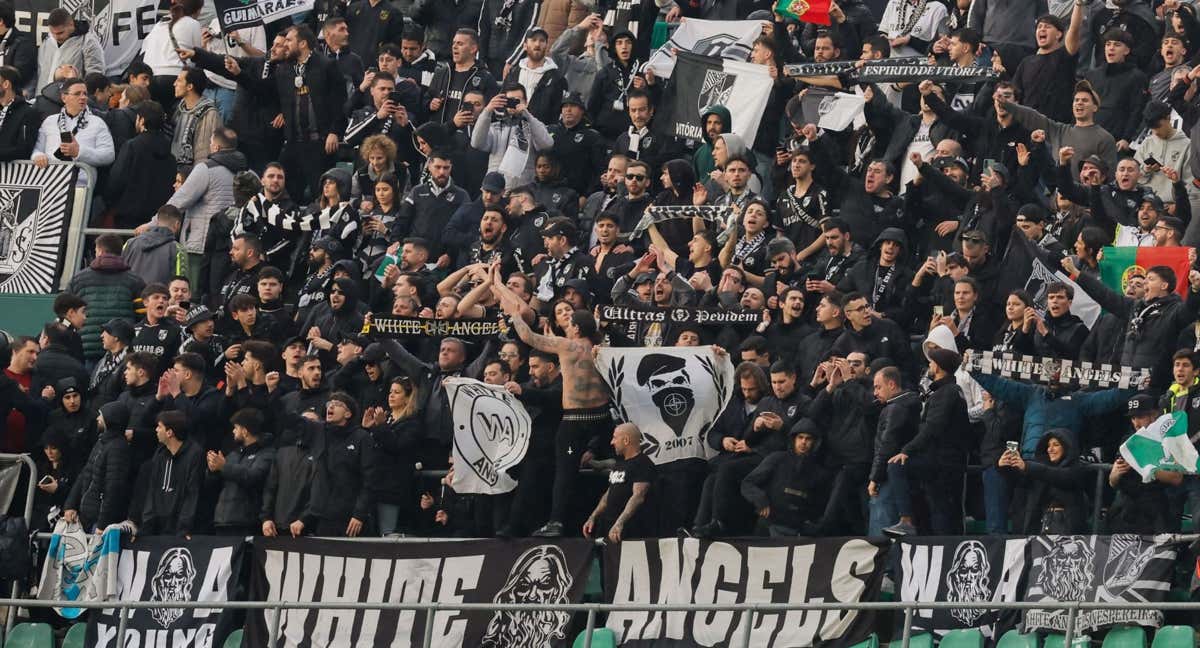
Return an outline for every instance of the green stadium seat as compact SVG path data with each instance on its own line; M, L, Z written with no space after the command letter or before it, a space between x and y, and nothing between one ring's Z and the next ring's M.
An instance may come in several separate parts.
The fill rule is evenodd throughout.
M52 628L47 623L21 623L14 627L4 643L4 648L54 648L54 640Z
M84 648L85 644L86 631L87 623L76 623L70 627L61 645L61 648Z
M1043 648L1063 648L1065 640L1065 635L1061 634L1048 634L1043 644ZM1090 637L1076 635L1072 641L1071 648L1088 648L1090 643Z
M241 648L243 644L243 629L236 629L228 635L223 645L223 648Z
M1021 634L1018 630L1014 629L1005 633L1000 639L996 648L1038 648L1038 637L1035 633Z
M879 648L879 641L878 637L875 633L871 633L871 635L865 640L849 647L850 648Z
M1139 626L1122 626L1110 629L1104 639L1102 648L1146 648L1147 642L1145 630Z
M1179 625L1161 627L1155 633L1151 648L1196 648L1196 640L1195 633L1192 627Z
M940 648L983 648L984 642L984 638L981 632L977 629L962 629L948 632L944 635L939 643Z
M612 630L605 628L599 628L592 631L592 648L615 648L616 644L616 637ZM573 644L573 648L583 648L585 644L586 630L578 635Z
M929 633L921 633L912 635L909 642L909 648L933 648L934 644L933 635ZM888 648L903 648L903 642L901 638L888 643Z

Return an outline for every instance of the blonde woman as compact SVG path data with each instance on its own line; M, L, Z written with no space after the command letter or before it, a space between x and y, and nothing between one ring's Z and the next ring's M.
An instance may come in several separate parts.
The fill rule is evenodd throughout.
M415 500L413 479L416 448L424 437L419 407L421 400L414 384L407 376L397 376L390 381L386 408L374 407L364 412L362 424L374 441L377 473L369 481L375 503L379 535L386 536L401 533L409 516L411 505Z
M407 178L396 172L395 164L397 156L397 145L388 135L377 134L366 138L358 151L363 163L357 168L353 177L350 197L352 201L360 200L359 211L365 213L373 210L374 204L372 195L377 182L384 174L392 174L398 178ZM403 192L408 187L402 186L398 188Z

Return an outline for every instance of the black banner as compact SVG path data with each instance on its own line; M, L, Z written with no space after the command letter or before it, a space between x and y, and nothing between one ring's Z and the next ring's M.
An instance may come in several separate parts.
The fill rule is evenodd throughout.
M501 333L500 324L495 320L452 320L373 315L368 329L363 333L381 337L397 337L422 336L440 338L448 337L465 338L492 337Z
M89 614L85 645L94 648L152 647L157 648L208 648L222 646L232 627L231 615L219 609L185 609L168 607L172 602L189 601L228 602L239 581L244 545L244 538L199 536L188 539L161 537L123 538L117 576L120 601L160 601L164 607L126 611L127 622L124 640L118 641L119 611L115 609L96 610Z
M234 30L261 25L262 21L257 0L215 0L215 7L221 30L226 33Z
M900 552L897 591L899 601L933 602L1009 602L1023 600L1024 589L1022 580L1025 573L1027 538L986 536L969 538L953 537L909 537L897 542L896 549ZM916 609L913 618L913 633L930 632L940 636L952 630L972 628L979 628L986 638L997 638L1019 621L1019 612L965 608L944 610Z
M410 543L374 543L327 540L258 537L254 541L254 561L250 592L251 600L316 602L325 601L512 603L579 603L586 585L592 544L582 539L545 542L535 540ZM355 648L423 645L425 613L413 612L297 609L285 611L279 625L281 642L275 644L292 648ZM434 646L481 646L485 648L571 645L567 630L571 615L563 612L463 612L448 609L432 615ZM245 645L265 648L276 615L272 612L247 615Z
M1039 536L1031 539L1031 563L1025 600L1032 602L1049 601L1124 602L1164 602L1170 589L1176 557L1185 545L1172 536L1113 535L1109 536ZM1162 626L1163 612L1154 610L1118 609L1107 610L1080 610L1075 618L1075 632L1082 633L1122 625ZM1024 631L1045 630L1064 632L1067 624L1067 611L1027 610L1024 617Z
M949 81L981 81L998 79L998 75L992 68L980 66L966 66L968 67L930 65L924 57L911 57L900 59L889 59L867 62L861 65L853 61L839 61L822 63L791 64L783 66L783 72L786 76L797 77L846 76L851 82L862 83L902 82L928 79L937 83Z
M605 602L624 604L802 603L806 602L851 603L874 600L878 595L888 551L888 542L860 538L778 539L724 542L669 538L649 541L627 541L604 548ZM610 612L606 626L615 632L619 645L635 647L693 645L741 648L745 624L751 624L749 645L758 648L774 646L848 646L867 638L873 630L873 613L849 611L792 611L784 613L682 612Z
M669 307L654 309L642 309L608 304L600 306L600 321L621 325L629 323L648 323L714 325L759 324L762 320L762 311L734 311L710 308Z

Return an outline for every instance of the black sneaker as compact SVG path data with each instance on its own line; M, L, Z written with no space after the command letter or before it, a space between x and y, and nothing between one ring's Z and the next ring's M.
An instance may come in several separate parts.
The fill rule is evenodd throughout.
M551 520L535 531L531 534L533 537L552 538L563 537L563 523Z

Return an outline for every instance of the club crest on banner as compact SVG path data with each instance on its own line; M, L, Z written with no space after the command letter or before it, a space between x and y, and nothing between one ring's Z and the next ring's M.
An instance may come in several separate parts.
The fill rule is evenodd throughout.
M499 604L550 604L569 603L573 580L566 556L559 547L549 544L533 547L520 556L511 569L503 587L495 595L493 602ZM511 646L548 646L565 638L565 631L571 616L569 612L544 611L520 612L498 611L494 613L481 644L485 648L507 648Z
M176 547L164 553L151 580L152 595L151 600L157 602L178 602L191 601L193 585L196 575L196 571L192 556L188 548ZM151 617L164 628L168 628L184 614L185 609L164 607L149 609Z
M25 188L1 188L0 193L0 274L14 274L29 257L33 250L33 243L38 235L38 221L33 217L37 204L37 190Z
M726 33L716 33L697 39L693 45L688 49L694 53L706 56L720 57L727 48L739 42L739 36Z
M702 113L711 107L717 105L726 105L732 93L737 77L722 70L710 69L705 71L705 73L701 89L697 96L697 110Z
M524 459L529 444L531 425L531 418L519 400L502 388L469 379L458 378L445 380L453 421L456 470L451 484L458 492L491 494L509 492L516 486L516 482L505 472Z
M1155 555L1156 547L1153 542L1145 541L1141 536L1130 534L1126 535L1113 535L1110 541L1111 547L1104 569L1102 587L1113 597L1119 597L1131 586L1137 582L1146 566Z

